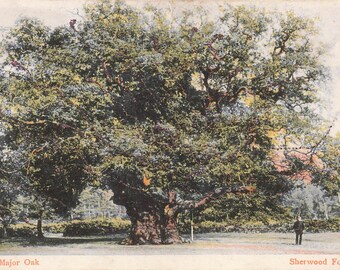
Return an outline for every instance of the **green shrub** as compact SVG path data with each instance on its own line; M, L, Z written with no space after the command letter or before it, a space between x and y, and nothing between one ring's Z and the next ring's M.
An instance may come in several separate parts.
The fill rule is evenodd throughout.
M194 228L195 232L201 233L214 232L232 232L255 233L277 232L284 233L293 232L292 226L293 228L294 219L290 222L285 221L279 222L270 221L270 223L257 221L251 221L231 220L229 221L221 222L209 221L205 221L199 222L194 224ZM330 220L305 220L305 231L313 233L324 232L338 232L340 229L340 224L339 219L334 219ZM179 230L183 233L190 233L190 223L184 225L186 226L181 225Z
M213 232L264 232L268 231L268 228L260 222L252 223L248 221L247 223L243 223L234 221L224 222L205 221L194 225L194 230L195 230L202 233Z
M60 222L56 223L48 223L45 225L43 225L43 230L44 232L55 233L63 233L65 229L71 222Z
M81 221L74 221L66 225L65 229L63 233L64 236L85 236L102 235L106 235L110 234L127 232L130 227L130 221L117 218L114 219L92 219Z
M10 225L7 229L7 233L9 237L30 237L34 236L36 232L36 228L34 225L26 224L16 224L14 225ZM4 228L0 227L0 235L3 235L3 229Z
M305 225L306 231L315 233L320 232L325 232L329 231L334 232L339 232L340 230L340 220L338 217L337 219L323 220L315 220L305 221Z

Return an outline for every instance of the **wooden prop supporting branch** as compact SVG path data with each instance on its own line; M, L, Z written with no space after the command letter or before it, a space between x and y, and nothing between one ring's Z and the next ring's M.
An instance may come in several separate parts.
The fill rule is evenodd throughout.
M211 192L201 199L198 202L189 204L191 209L190 210L190 227L191 241L195 240L194 239L193 222L193 209L199 208L200 207L218 198L227 193L239 194L244 193L252 193L255 191L255 187L251 186L247 186L243 187L226 189L228 188L221 188L217 189L213 192Z
M194 239L193 223L193 212L191 209L190 213L190 217L191 221L190 219L191 231L191 241L195 240Z

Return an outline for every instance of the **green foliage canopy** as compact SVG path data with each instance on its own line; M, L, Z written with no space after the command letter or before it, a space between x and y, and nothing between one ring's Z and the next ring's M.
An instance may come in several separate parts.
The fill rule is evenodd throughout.
M15 145L21 146L28 160L22 171L39 193L52 199L62 212L75 206L80 192L89 184L104 184L112 188L123 187L125 196L130 201L137 200L136 192L141 192L162 201L167 200L169 192L175 191L178 199L194 199L220 186L245 185L256 185L259 191L272 197L290 188L289 179L277 171L269 156L274 141L269 132L290 131L300 137L301 131L295 132L294 126L300 121L310 121L309 104L315 102L319 83L326 78L325 69L320 62L321 51L313 45L312 38L316 31L313 21L292 14L270 14L253 8L227 6L219 19L215 23L201 10L200 19L187 12L170 19L166 12L150 7L145 10L136 10L121 2L111 3L105 0L85 7L85 16L81 22L70 21L70 25L50 29L37 20L25 18L18 21L3 43L4 69L1 79L1 101L3 109L2 119Z

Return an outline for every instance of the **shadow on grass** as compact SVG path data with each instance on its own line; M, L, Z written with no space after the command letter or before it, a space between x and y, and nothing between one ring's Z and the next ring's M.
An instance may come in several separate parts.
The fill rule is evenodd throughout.
M94 243L107 242L118 245L127 235L115 235L113 236L104 236L82 237L51 237L37 238L39 237L21 238L17 237L13 238L0 239L0 244L6 243L10 244L14 244L18 246L28 247L29 246L57 246L75 244L81 244Z

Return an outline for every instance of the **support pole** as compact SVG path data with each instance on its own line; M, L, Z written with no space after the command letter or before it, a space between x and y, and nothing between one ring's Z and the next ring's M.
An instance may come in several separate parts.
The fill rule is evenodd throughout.
M191 212L191 224L190 222L191 226L191 241L195 240L194 239L193 228L193 210L189 211Z

